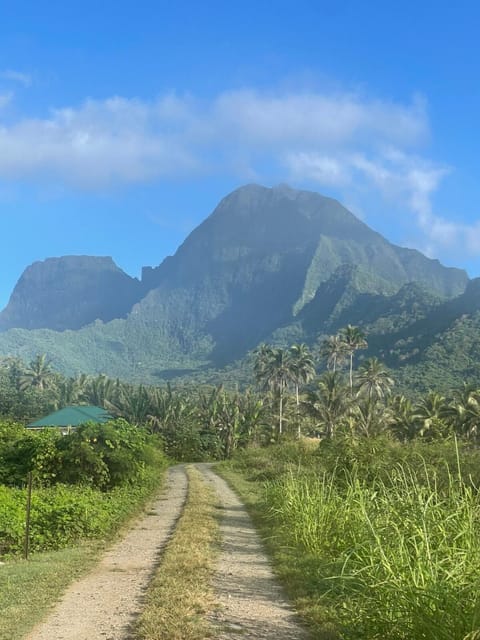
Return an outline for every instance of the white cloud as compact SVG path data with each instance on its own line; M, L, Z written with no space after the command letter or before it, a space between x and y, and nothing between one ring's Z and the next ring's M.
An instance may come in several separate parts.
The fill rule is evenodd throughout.
M198 161L178 136L178 112L171 110L171 101L169 97L154 105L147 105L139 101L114 98L100 102L87 100L79 109L63 109L52 111L49 119L26 119L8 126L0 126L0 175L11 179L25 177L40 179L50 178L85 188L98 188L117 183L132 183L151 180L161 176L168 177L175 176L185 171L199 170Z
M435 213L432 201L444 178L451 172L451 168L433 163L426 159L391 148L381 151L361 151L339 150L334 156L321 153L297 153L287 154L284 160L293 180L309 179L325 187L341 187L345 193L355 193L362 190L380 197L389 205L394 203L396 211L402 208L406 215L412 216L417 231L414 235L411 228L409 243L413 242L425 253L431 256L450 254L454 256L467 254L479 256L480 252L480 222L470 225L460 222L453 222Z
M428 136L429 130L424 101L416 98L411 105L401 105L369 99L356 94L346 93L327 94L313 93L271 95L246 90L224 93L216 99L214 108L215 120L224 123L226 127L234 126L232 133L256 145L290 145L310 149L315 148L319 145L334 146L363 142L374 139L376 143L401 142L403 146L416 145Z
M0 177L7 180L28 179L41 183L70 185L83 189L97 189L209 173L228 173L242 179L254 177L261 182L265 166L269 176L278 175L278 181L289 180L339 189L361 204L358 194L365 191L402 206L413 215L420 236L417 244L423 243L433 254L441 248L463 245L470 251L480 253L480 241L476 241L480 224L472 228L447 221L433 212L432 199L450 169L419 155L431 135L425 101L417 97L405 105L350 92L265 93L247 89L224 92L209 101L169 94L150 102L116 96L103 100L87 100L81 105L52 110L46 118L21 118L2 122L0 111ZM29 75L7 70L1 76L28 86ZM0 107L8 103L12 94L0 95Z
M221 94L215 99L207 103L171 94L153 102L115 97L105 100L88 100L79 106L53 110L47 119L22 119L0 127L0 177L50 177L82 186L96 186L143 181L208 170L233 170L241 166L244 174L255 174L258 155L276 164L282 155L296 153L298 167L319 148L332 149L373 141L377 144L393 144L402 139L405 148L428 137L428 124L423 103L417 100L406 106L365 99L353 94L304 94L266 95L251 91L234 91ZM316 159L316 175L338 182L342 180L342 168L335 159Z
M320 153L300 151L286 154L284 158L284 163L288 168L294 180L308 178L324 185L334 187L347 184L351 182L352 177L349 165L341 155L334 157Z
M4 71L0 72L0 78L18 83L25 87L29 87L32 83L32 79L30 75L25 73L9 69Z

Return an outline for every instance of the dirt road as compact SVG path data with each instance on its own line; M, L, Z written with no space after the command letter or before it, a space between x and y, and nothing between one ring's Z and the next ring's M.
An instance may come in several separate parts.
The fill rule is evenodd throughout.
M128 531L125 537L108 551L94 570L71 586L46 620L32 631L24 640L130 640L132 624L142 607L143 596L159 560L159 554L168 541L183 508L188 490L186 473L182 465L170 469L166 488L161 497L152 505L151 510ZM279 640L305 640L308 636L299 623L274 576L260 540L242 502L221 478L206 464L197 464L205 481L213 487L218 498L218 508L222 541L212 585L217 605L208 617L217 640L237 639L248 640L272 639Z

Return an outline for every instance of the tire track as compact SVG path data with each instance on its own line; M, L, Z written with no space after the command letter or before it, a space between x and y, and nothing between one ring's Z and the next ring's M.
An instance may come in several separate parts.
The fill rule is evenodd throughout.
M188 489L188 482L184 467L181 465L168 469L166 486L161 495L150 506L146 515L139 519L123 538L107 551L99 563L90 573L71 585L47 619L27 635L25 640L127 640L130 634L131 626L142 607L143 596L158 563L161 552L172 535L185 503Z
M197 468L201 471L204 477L215 489L221 504L222 514L220 524L222 539L221 550L213 581L213 587L220 607L210 615L218 640L257 640L261 639L290 640L306 640L309 636L300 623L293 609L288 603L282 589L273 573L261 541L243 503L222 478L215 474L210 465L198 464Z

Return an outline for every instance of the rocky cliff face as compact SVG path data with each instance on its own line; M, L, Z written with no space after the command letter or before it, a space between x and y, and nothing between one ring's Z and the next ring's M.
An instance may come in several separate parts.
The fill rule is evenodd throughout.
M141 296L142 289L139 281L129 276L116 266L111 257L65 256L58 258L50 258L41 262L36 262L27 268L19 280L10 298L8 305L0 314L0 330L6 330L10 328L23 328L27 329L48 328L60 331L67 329L77 329L98 319L104 321L124 317Z

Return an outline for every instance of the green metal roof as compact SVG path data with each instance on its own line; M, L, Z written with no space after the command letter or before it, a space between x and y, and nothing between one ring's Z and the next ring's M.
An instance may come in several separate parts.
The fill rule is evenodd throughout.
M52 427L56 426L60 427L77 426L90 422L99 423L104 423L114 418L104 409L96 406L78 405L80 406L69 406L59 410L26 426L30 428L45 427Z

